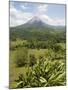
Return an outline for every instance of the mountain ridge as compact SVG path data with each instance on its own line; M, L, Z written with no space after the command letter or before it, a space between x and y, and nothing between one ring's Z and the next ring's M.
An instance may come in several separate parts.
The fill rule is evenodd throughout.
M17 26L11 27L9 28L14 28L18 27L16 28L23 27L28 27L35 26L39 27L37 26L46 27L51 27L49 28L55 27L53 28L57 27L55 28L60 27L58 28L62 27L66 27L65 26L61 26L60 24L60 26L56 26L45 23L42 19L37 16L35 16L33 17L25 23Z
M15 40L16 38L20 38L26 40L30 40L34 38L35 39L39 40L43 40L48 41L49 39L49 41L53 40L53 38L57 39L58 43L60 38L63 40L64 39L65 41L65 27L55 27L45 23L40 19L36 17L31 19L26 23L25 24L10 28L10 38L11 40Z

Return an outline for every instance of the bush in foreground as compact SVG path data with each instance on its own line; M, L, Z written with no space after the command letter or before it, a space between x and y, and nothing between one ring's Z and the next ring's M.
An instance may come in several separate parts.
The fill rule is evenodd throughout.
M36 59L35 55L34 54L30 54L29 57L29 66L31 66L35 65L37 60Z
M16 52L15 61L16 66L20 67L25 65L26 63L27 65L28 59L28 49L26 48L18 48Z
M63 85L61 86L65 85L65 66L63 62L62 64L59 60L58 63L56 60L52 62L52 61L49 60L48 62L48 60L44 61L44 60L40 62L42 63L38 62L38 63L33 66L35 67L33 67L29 70L28 70L26 74L26 79L23 75L20 80L20 78L18 78L18 80L16 88L31 87L41 87L54 86L58 86Z

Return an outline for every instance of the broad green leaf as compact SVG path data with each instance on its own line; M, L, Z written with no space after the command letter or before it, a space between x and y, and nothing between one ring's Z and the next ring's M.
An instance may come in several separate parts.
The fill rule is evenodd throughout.
M17 83L16 87L19 87L22 83L23 85L23 81L19 81L21 82Z
M40 78L40 82L43 83L47 83L47 80L45 78L41 77Z

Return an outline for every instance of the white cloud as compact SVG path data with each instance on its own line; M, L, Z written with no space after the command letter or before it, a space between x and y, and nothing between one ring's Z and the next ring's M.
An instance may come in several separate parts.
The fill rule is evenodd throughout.
M51 18L51 17L47 15L48 5L44 5L42 4L37 7L38 16L42 18L44 22L48 24L57 26L58 25L65 25L65 17L64 19L56 18Z
M51 25L65 25L65 17L64 19L56 18L51 18L51 17L47 15L48 5L41 4L36 7L38 9L36 11L38 12L33 15L33 13L29 12L25 12L21 10L16 9L12 3L10 5L10 26L15 26L20 25L25 23L33 17L34 15L38 15L38 17L41 17L44 22ZM27 8L23 5L21 5L22 10L23 9L25 9Z
M19 10L14 7L14 3L11 3L10 6L10 26L15 26L26 23L29 19L33 17L33 14L28 12L25 12L21 10ZM37 15L45 13L47 10L48 5L44 5L40 4L41 5L37 6L37 13L34 15ZM21 4L20 8L25 10L27 7L26 8L24 3L24 5Z
M27 7L23 5L21 5L21 9L24 9L24 11Z
M56 26L60 25L62 25L60 26L65 25L65 19L56 18L52 18L46 15L41 15L40 17L43 21L44 22L48 24Z
M46 13L48 8L48 5L40 4L37 8L37 13L40 14Z
M10 9L10 26L15 26L26 23L28 20L31 20L29 19L33 16L32 13L23 12L20 10L18 10L13 6L11 4Z

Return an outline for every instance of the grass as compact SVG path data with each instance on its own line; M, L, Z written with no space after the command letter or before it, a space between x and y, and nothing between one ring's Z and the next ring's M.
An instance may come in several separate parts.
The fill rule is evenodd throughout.
M10 53L10 71L9 69L10 73L10 89L11 87L15 88L16 86L16 82L13 80L16 80L18 77L21 72L25 77L25 75L26 71L27 73L28 68L26 67L16 67L14 60L15 62L15 54L16 50L11 50ZM40 50L36 49L29 49L29 54L34 54L36 57L37 59L40 55L44 55L47 50L48 49L38 49Z
M16 67L15 62L15 56L16 50L10 50L10 63L9 61L10 65L10 70L9 71L10 75L9 73L10 79L10 88L16 88L16 84L15 80L17 80L19 76L19 74L23 74L25 78L26 76L26 72L28 71L28 67L24 66L25 67ZM38 59L40 55L44 56L42 57L47 56L48 53L46 52L50 51L50 54L51 52L54 56L54 52L51 51L47 49L28 49L28 55L33 54L34 54L37 59ZM64 49L65 47L65 45L60 43L60 44ZM63 60L59 59L61 63L64 62L65 64L65 60L61 61ZM24 42L26 42L25 40ZM15 44L15 43L14 42L14 44Z

